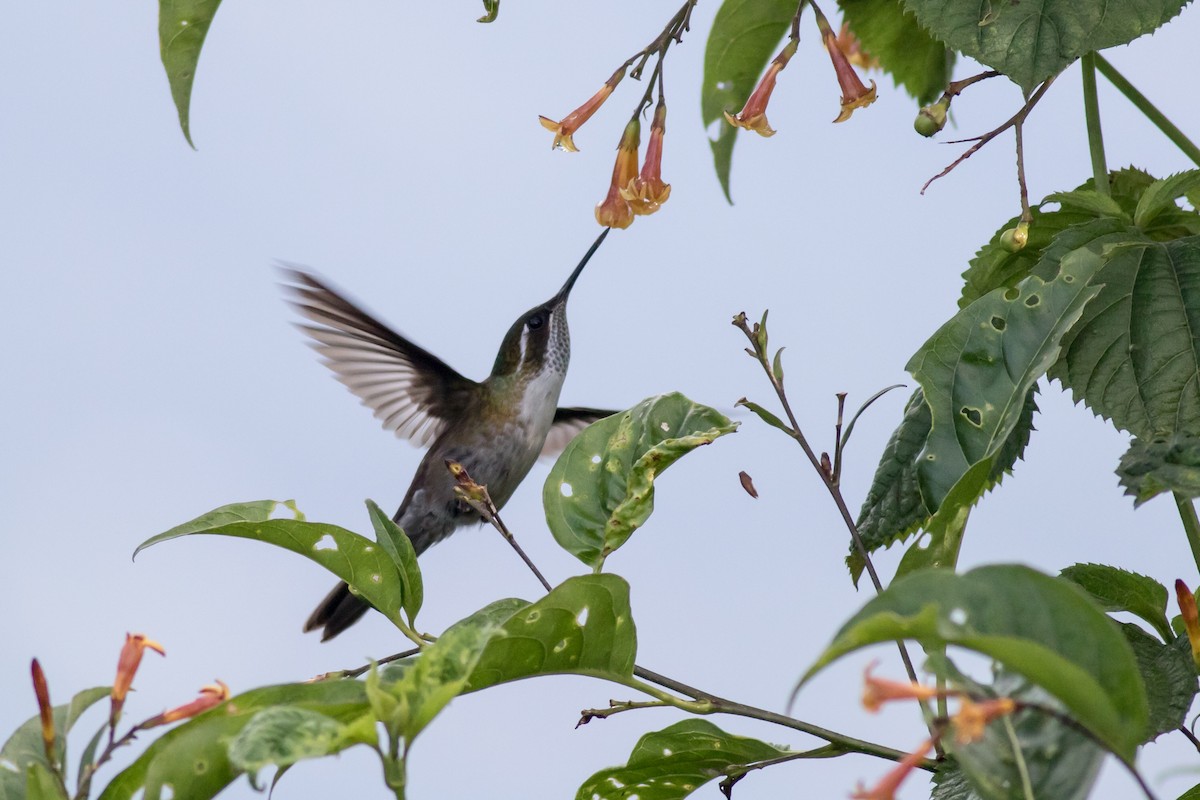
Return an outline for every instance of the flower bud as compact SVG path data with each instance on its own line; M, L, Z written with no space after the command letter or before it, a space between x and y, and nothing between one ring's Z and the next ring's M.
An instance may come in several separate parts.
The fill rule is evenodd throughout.
M947 121L947 113L951 102L951 98L943 96L939 101L921 108L914 122L914 128L921 135L928 138L943 130Z

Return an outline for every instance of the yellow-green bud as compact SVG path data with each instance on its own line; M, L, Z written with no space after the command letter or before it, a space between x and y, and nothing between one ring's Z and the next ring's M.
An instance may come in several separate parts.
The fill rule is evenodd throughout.
M1000 239L1000 243L1007 251L1015 253L1021 251L1026 245L1028 241L1029 222L1021 222L1016 227L1005 230L1001 235Z
M937 102L921 108L914 122L914 129L921 135L925 137L932 137L943 129L947 121L947 114L951 101L949 97L944 97Z

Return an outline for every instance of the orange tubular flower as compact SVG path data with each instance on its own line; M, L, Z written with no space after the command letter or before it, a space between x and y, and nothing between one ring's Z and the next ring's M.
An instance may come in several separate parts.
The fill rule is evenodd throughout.
M558 122L539 115L541 125L555 134L551 149L561 148L568 152L579 152L573 141L573 135L600 107L611 94L625 75L624 67L613 74L600 90L581 106Z
M229 687L223 682L218 679L214 685L206 685L200 690L199 697L188 703L162 713L142 723L139 727L145 729L193 717L226 701L229 697Z
M877 712L885 702L896 700L906 700L910 699L924 701L938 696L938 689L917 683L894 681L875 677L871 674L877 663L873 662L864 671L864 689L862 697L862 704L868 711Z
M964 697L957 713L952 716L951 721L955 728L955 741L960 745L971 744L982 739L986 725L993 720L1012 713L1015 709L1015 702L1010 698L1001 698L977 702Z
M1195 663L1200 667L1200 618L1195 597L1183 580L1175 580L1175 586L1178 604L1189 640L1193 657Z
M595 215L597 222L604 227L625 229L633 223L634 213L628 201L621 196L621 189L628 187L638 176L638 149L640 142L640 124L635 117L627 125L620 141L609 190L604 200L595 207Z
M865 789L861 784L851 796L851 800L894 800L895 793L904 780L921 761L932 746L932 740L925 740L918 748L908 755L892 770L883 777L876 786L869 790Z
M665 132L666 104L660 99L654 115L644 163L640 175L618 191L621 197L628 202L634 215L648 215L657 211L669 198L671 186L662 182L661 173L662 145Z
M866 107L876 100L876 85L872 79L869 90L861 81L846 55L838 44L838 39L824 15L814 7L823 42L830 56L842 92L840 113L834 122L839 123L849 119L855 109Z
M48 685L43 671L38 660L34 658L31 663L31 675L40 716L41 730L45 751L48 761L52 764L56 762L54 749L55 741L55 732L52 706L50 700Z
M161 644L149 639L143 634L126 634L126 640L119 657L117 672L112 689L111 698L110 724L115 725L120 716L121 709L141 661L144 651L148 648L164 656L165 651Z
M879 60L866 51L863 47L861 42L850 28L848 23L844 21L837 35L837 40L839 47L846 55L852 65L865 69L875 69L880 67Z
M770 128L766 116L766 109L775 85L778 74L782 71L798 47L798 40L792 39L769 65L767 71L738 114L732 116L727 110L724 115L728 122L732 125L753 131L765 137L773 136L775 131Z

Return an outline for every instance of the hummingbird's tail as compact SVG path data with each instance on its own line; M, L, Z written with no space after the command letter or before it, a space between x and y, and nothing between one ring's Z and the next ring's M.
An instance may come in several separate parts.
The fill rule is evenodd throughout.
M328 641L350 627L362 617L370 607L368 603L353 595L345 582L341 582L329 593L313 612L305 623L304 632L322 629L322 641Z

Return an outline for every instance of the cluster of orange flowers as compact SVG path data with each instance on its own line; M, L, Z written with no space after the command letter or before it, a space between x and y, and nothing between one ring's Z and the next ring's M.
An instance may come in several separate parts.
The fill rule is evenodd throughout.
M645 159L639 173L638 152L640 144L640 123L636 114L627 125L620 140L609 189L605 197L595 208L596 220L601 226L624 229L631 225L635 217L655 213L669 199L671 187L662 180L661 167L666 111L665 100L660 97L653 118ZM543 126L555 134L552 147L577 152L573 139L574 132L596 112L624 76L623 68L613 75L597 93L579 108L557 122L543 116L539 118Z
M146 650L151 650L165 657L165 650L162 645L142 634L128 634L119 656L117 670L110 694L109 726L114 731L119 720L126 698ZM136 725L134 731L142 730L190 718L218 705L229 698L229 687L218 679L215 684L204 686L196 699L172 709L163 712ZM55 739L54 716L45 675L37 659L33 659L31 666L32 678L40 715L42 734L47 756L51 763L55 763Z
M866 107L875 101L877 94L875 81L871 80L869 89L857 75L852 62L868 67L876 65L845 25L840 36L834 32L825 16L813 6L823 43L831 59L841 91L841 113L832 121L839 123L848 120L856 109ZM740 112L736 114L724 113L730 124L755 132L766 138L775 134L767 122L766 110L778 76L798 49L798 38L791 38L783 49L769 65L766 72Z

